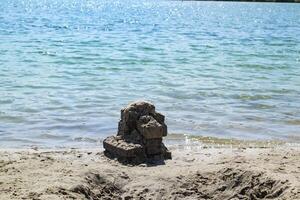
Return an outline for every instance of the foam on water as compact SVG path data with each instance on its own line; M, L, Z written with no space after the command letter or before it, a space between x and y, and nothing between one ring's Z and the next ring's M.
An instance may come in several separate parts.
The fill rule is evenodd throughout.
M68 0L64 1L50 0L34 0L28 1L15 0L2 2L0 8L0 147L19 147L31 145L50 146L76 146L98 144L108 135L116 132L120 109L129 102L138 99L146 99L154 102L158 109L167 116L167 123L171 133L184 133L201 136L211 136L223 138L252 139L274 139L299 141L300 97L300 4L282 4L158 1L142 1Z

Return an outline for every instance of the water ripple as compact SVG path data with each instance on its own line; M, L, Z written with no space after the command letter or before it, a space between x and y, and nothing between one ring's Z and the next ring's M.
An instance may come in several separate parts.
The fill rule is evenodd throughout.
M122 1L94 0L87 1L83 0L34 0L28 1L16 0L1 2L0 8L0 40L0 146L22 146L27 145L56 146L99 145L99 141L108 135L116 132L120 108L132 100L147 99L154 102L159 110L167 115L167 121L170 132L209 136L248 139L278 139L299 138L300 100L300 7L295 4L228 3L218 2L143 1L129 0Z

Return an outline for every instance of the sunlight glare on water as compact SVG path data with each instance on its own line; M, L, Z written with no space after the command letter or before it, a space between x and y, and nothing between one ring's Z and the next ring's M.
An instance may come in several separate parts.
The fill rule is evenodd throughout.
M48 146L71 146L95 144L108 135L116 132L120 109L131 101L138 99L147 99L155 103L157 110L165 114L170 133L179 133L226 138L253 139L281 139L299 142L300 114L300 5L296 4L233 3L225 2L137 1L129 0L121 1L85 0L33 0L27 1L11 0L0 3L0 147L19 147L31 145Z

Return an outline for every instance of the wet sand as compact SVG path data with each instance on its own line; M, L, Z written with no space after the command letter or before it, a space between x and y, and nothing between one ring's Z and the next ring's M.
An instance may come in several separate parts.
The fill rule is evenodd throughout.
M71 149L67 150L40 150L36 149L24 150L0 150L0 199L6 200L11 199L88 199L189 199L292 199L300 199L300 147L278 146L267 148L182 148L172 147L173 159L166 161L164 165L148 166L144 164L137 166L125 166L105 157L100 149L86 150Z

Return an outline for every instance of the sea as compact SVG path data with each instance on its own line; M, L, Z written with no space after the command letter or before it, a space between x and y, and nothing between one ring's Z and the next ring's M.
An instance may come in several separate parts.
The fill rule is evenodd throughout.
M44 148L75 147L98 147L106 136L116 134L121 108L135 100L148 100L155 104L157 111L163 113L166 117L169 135L181 135L244 140L275 140L300 143L300 4L190 1L136 0L2 0L0 4L0 148L25 148L34 146Z

